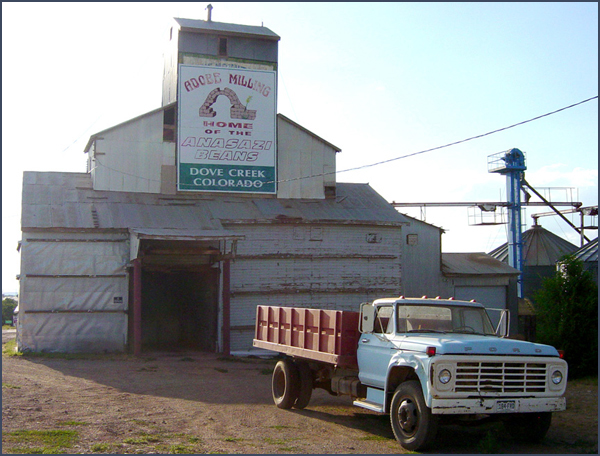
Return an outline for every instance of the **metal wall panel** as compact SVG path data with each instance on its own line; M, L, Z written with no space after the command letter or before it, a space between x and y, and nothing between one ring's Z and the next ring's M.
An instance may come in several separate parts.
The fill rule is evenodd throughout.
M92 351L122 351L126 349L127 335L127 315L129 291L129 282L126 266L129 260L129 241L115 234L89 233L25 233L21 245L20 305L18 319L17 343L21 350L63 352Z
M94 190L101 190L131 192L160 193L161 187L161 171L163 165L175 165L175 143L163 142L163 112L159 110L141 117L132 122L125 123L102 133L102 138L95 139L94 155L92 163L93 168ZM165 157L171 157L170 161Z
M278 198L324 199L324 185L335 185L335 174L330 174L324 177L323 173L335 172L335 155L336 151L320 140L287 121L278 115L277 125L278 131L278 192Z
M266 224L260 225L230 226L226 228L245 234L246 240L238 242L237 255L231 266L231 349L235 351L251 350L256 305L294 306L341 310L357 310L361 302L381 297L398 295L400 288L400 253L401 227L384 227L339 225Z

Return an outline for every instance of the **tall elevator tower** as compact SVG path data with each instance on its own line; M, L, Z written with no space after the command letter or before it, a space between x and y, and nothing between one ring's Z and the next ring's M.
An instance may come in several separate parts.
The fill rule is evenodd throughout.
M507 197L508 231L508 264L520 271L517 284L517 291L519 299L523 297L522 283L523 261L522 256L523 246L521 226L522 225L521 200L521 189L523 174L526 169L525 158L524 153L516 148L507 151L492 155L488 157L488 172L498 173L506 176Z
M163 140L176 142L177 166L177 192L219 192L275 195L277 191L277 80L278 44L280 37L266 27L214 22L211 17L212 6L208 5L207 21L176 18L169 31L168 44L164 54L163 92L162 101L165 113Z
M229 68L277 71L278 57L278 44L280 37L269 29L262 26L252 26L217 22L212 21L211 12L212 8L209 4L208 11L208 20L174 18L169 33L167 46L164 52L164 63L162 107L177 101L177 92L178 70L180 64Z

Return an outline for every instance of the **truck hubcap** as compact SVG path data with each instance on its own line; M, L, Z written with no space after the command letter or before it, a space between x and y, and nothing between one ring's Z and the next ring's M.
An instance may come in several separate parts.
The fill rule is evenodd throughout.
M414 403L408 399L404 399L400 405L398 412L398 420L401 430L406 433L410 434L414 432L417 426L418 422L417 409Z

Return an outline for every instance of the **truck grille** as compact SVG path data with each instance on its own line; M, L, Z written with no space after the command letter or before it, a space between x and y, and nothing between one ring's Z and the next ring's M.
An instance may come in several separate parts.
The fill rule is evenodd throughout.
M456 371L455 392L460 393L476 392L481 393L542 393L546 391L547 368L545 363L533 362L458 362Z

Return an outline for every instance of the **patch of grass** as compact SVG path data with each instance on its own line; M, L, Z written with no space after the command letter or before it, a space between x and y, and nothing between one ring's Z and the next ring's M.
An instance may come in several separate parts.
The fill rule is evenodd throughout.
M6 437L6 445L20 445L17 447L13 447L8 451L23 454L52 454L63 453L73 445L78 440L79 436L78 431L68 430L18 430L2 434Z
M2 382L2 388L13 389L19 389L22 387L14 385L7 383Z
M382 441L380 442L387 441L391 441L392 439L382 436L372 435L368 435L366 436L361 437L357 440L366 441Z
M67 421L61 421L56 424L59 426L87 426L88 424L89 423L78 421L69 420Z
M229 438L225 438L224 441L229 442L239 442L244 440L242 438L238 438L228 437Z
M268 368L264 368L259 370L260 374L265 375L271 375L273 371L271 371L273 370Z
M193 436L189 436L188 438L188 442L194 444L200 444L202 443L202 439L198 437Z
M169 448L169 453L174 454L197 454L197 448L193 446L189 445L179 444L175 444L177 445L171 445Z
M213 368L217 371L223 373L228 373L228 370L227 369L219 368Z
M11 356L22 356L23 354L22 352L18 351L17 346L16 340L14 339L13 339L3 344L3 348L2 352L4 355Z
M94 444L91 446L91 450L95 453L103 453L112 451L112 445L107 443L96 443L98 444Z
M185 357L181 359L180 360L180 361L185 362L194 362L195 360L193 358L189 357Z
M123 442L127 444L144 445L142 444L158 443L163 440L162 436L158 435L148 434L144 433L137 437L126 438Z

